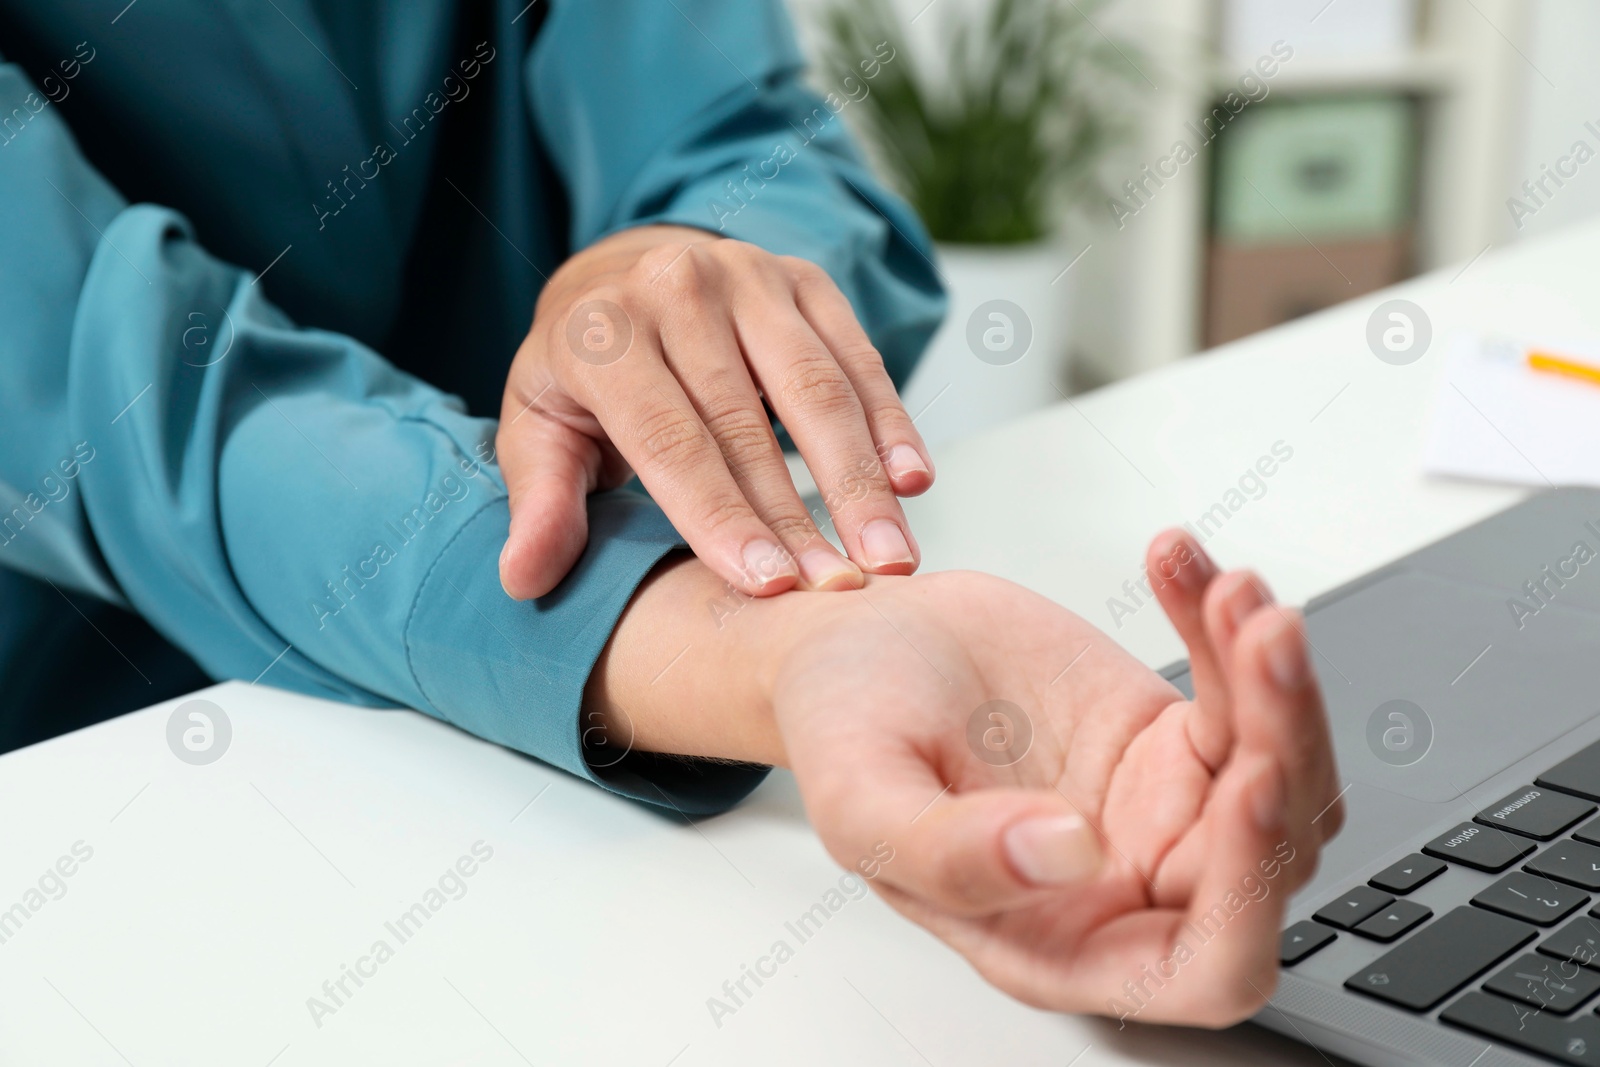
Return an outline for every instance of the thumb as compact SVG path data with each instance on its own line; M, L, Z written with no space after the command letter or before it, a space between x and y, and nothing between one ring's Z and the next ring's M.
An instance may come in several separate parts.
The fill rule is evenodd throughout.
M499 561L500 580L508 595L519 600L541 597L555 588L581 555L587 540L586 496L596 485L601 458L598 444L586 435L531 410L527 416L502 425L497 440L498 456L510 497L511 516L508 539Z
M1008 911L1096 877L1104 863L1098 833L1065 798L1051 790L1004 787L982 788L960 794L950 793L929 767L902 767L894 782L881 770L869 788L859 788L861 776L853 775L858 788L824 789L813 816L836 859L847 866L855 857L892 848L893 861L884 863L878 876L883 883L952 916L973 917Z
M890 882L954 915L978 916L1014 909L1054 892L1091 881L1103 867L1103 854L1098 835L1081 814L1055 792L1007 787L983 789L939 800L916 824L901 855L906 861L893 871Z

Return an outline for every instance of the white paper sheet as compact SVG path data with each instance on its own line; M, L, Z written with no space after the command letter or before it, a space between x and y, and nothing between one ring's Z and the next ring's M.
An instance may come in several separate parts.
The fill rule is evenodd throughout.
M1600 341L1566 339L1559 341L1464 336L1455 338L1447 357L1424 445L1423 468L1430 474L1518 484L1600 486L1600 385L1527 367L1524 356L1531 346L1557 353L1600 368Z

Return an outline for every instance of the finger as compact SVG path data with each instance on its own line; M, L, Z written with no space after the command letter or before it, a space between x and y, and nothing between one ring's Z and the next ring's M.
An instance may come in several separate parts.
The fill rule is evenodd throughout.
M1231 726L1226 679L1204 622L1203 607L1206 591L1219 571L1195 539L1184 530L1166 530L1153 540L1146 555L1146 569L1158 600L1187 647L1196 705L1187 722L1187 734L1199 758L1214 771L1225 762L1231 743Z
M578 399L596 414L610 439L699 558L737 590L756 596L773 595L793 587L800 577L797 566L774 532L761 521L738 487L717 444L652 341L635 334L627 357L605 366L586 366L577 373ZM600 379L614 372L621 379L603 384Z
M1288 777L1287 816L1295 842L1312 849L1336 833L1344 819L1329 723L1307 649L1300 612L1271 605L1259 609L1246 620L1236 640L1230 672L1235 697L1234 718L1239 753L1266 754L1278 761Z
M1297 858L1283 843L1283 773L1268 757L1231 762L1216 784L1198 830L1211 843L1200 862L1194 888L1174 907L1134 908L1093 925L1071 965L1068 982L1047 982L1048 971L1014 993L1026 1001L1059 1011L1103 1011L1122 1020L1225 1026L1249 1016L1270 992L1276 969L1277 932L1292 888L1285 879Z
M1215 662L1224 673L1231 668L1232 649L1238 633L1245 620L1257 609L1273 600L1271 591L1260 577L1247 570L1225 572L1210 583L1203 597L1202 614Z
M868 431L864 409L844 371L793 304L791 293L768 291L758 311L735 316L741 348L769 403L790 433L814 476L848 556L864 570L876 574L912 574L920 558L904 515Z
M1186 946L1189 956L1178 973L1176 997L1152 999L1151 1021L1173 1020L1219 1027L1239 1022L1253 1014L1274 990L1277 974L1277 947L1284 909L1292 891L1294 868L1308 862L1287 843L1284 819L1286 771L1268 755L1254 754L1231 764L1219 781L1205 818L1212 824L1212 852L1175 939Z
M1229 679L1235 642L1241 626L1252 613L1272 600L1270 590L1258 576L1247 570L1225 572L1211 581L1202 597L1201 610L1206 642L1211 651L1211 662L1220 699L1208 708L1197 708L1196 715L1208 725L1203 729L1213 735L1225 733L1231 740L1233 736L1231 726L1224 727L1215 721L1219 709L1231 724L1233 713L1232 703L1235 698Z
M884 868L883 882L955 917L986 916L1014 909L1092 882L1105 866L1099 835L1073 806L1055 793L1011 788L991 788L942 798L905 831L895 864Z
M797 562L807 589L834 590L860 588L865 581L859 569L826 541L797 492L766 413L731 329L725 322L714 322L691 310L663 328L663 352L668 365L677 376L695 410L715 440L740 492Z
M1093 880L1104 867L1099 836L1072 805L1053 791L1004 787L953 794L919 752L903 751L895 755L877 751L870 758L875 778L870 789L862 787L860 775L844 767L810 780L807 804L815 824L826 828L830 852L844 866L886 844L893 849L894 861L883 865L878 881L953 916L981 916L1009 910Z
M864 408L870 434L897 496L916 496L931 487L934 477L930 454L898 394L879 353L860 324L850 304L825 271L809 261L793 257L782 258L796 279L794 293L798 309L839 363Z
M601 463L598 445L585 435L530 408L500 425L496 441L497 456L508 487L511 518L507 541L499 560L500 580L508 595L519 600L541 597L555 588L580 556L588 538L586 496L595 486Z

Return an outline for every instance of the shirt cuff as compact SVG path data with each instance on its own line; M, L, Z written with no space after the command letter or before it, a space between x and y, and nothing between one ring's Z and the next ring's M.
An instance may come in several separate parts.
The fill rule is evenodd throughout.
M581 715L584 689L599 655L636 588L664 556L687 546L658 507L644 495L624 489L590 496L588 545L574 568L553 592L534 601L514 601L502 590L497 564L509 524L509 508L504 498L488 504L464 524L426 574L407 622L405 641L408 665L431 713L485 739L531 754L621 795L693 816L724 811L752 792L769 770L761 766L632 752L627 747L585 742Z

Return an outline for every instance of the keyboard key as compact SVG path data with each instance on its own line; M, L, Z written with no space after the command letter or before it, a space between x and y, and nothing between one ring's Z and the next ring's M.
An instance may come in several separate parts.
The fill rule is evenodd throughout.
M1462 905L1436 919L1345 981L1347 988L1417 1012L1428 1011L1452 993L1538 935L1533 926L1481 909Z
M1353 932L1365 937L1382 942L1389 942L1395 940L1432 916L1432 910L1416 902L1401 900L1378 912L1355 927Z
M1308 920L1295 923L1283 931L1280 940L1280 965L1290 966L1309 956L1336 939L1337 933L1317 923Z
M1524 870L1574 884L1588 890L1600 890L1600 847L1572 841L1561 841L1547 848L1526 865Z
M1569 1021L1551 1013L1532 1011L1520 1003L1490 994L1474 991L1452 1004L1440 1017L1443 1021L1472 1031L1505 1045L1548 1057L1560 1063L1580 1067L1600 1063L1600 1018L1587 1013Z
M1564 1015L1569 1014L1600 990L1600 974L1586 970L1571 962L1528 954L1519 958L1491 978L1484 988L1541 1009Z
M1590 915L1582 915L1563 926L1537 947L1539 952L1561 959L1574 961L1582 965L1600 969L1600 920Z
M1600 800L1600 742L1588 746L1572 756L1564 760L1536 779L1537 784L1566 791L1594 800Z
M1397 901L1356 926L1353 932L1368 938L1382 942L1393 941L1432 916L1432 910L1413 901Z
M1589 897L1576 889L1519 871L1507 875L1472 898L1472 904L1543 926L1553 925L1587 902Z
M1568 828L1597 810L1594 803L1546 788L1526 787L1503 798L1477 814L1476 821L1485 825L1508 829L1542 840L1553 839Z
M1431 880L1446 869L1446 864L1439 860L1419 854L1412 854L1395 863L1370 879L1369 884L1381 890L1400 895L1406 894Z
M1573 832L1573 837L1582 842L1600 845L1600 819L1595 819Z
M1351 929L1394 902L1394 897L1364 885L1354 888L1344 896L1319 910L1313 915L1316 920L1344 929Z
M1422 849L1426 854L1492 873L1498 873L1535 850L1536 845L1526 839L1517 835L1471 823L1463 823L1430 842Z

